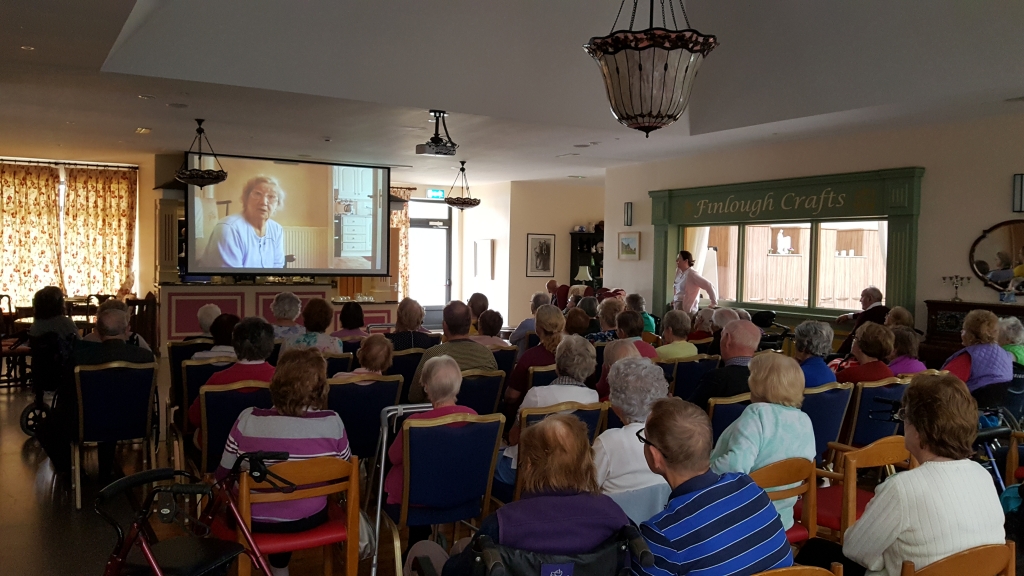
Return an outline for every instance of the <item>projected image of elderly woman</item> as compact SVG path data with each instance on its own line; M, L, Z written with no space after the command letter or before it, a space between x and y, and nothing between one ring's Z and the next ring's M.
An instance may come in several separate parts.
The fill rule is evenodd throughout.
M220 221L214 228L207 246L203 262L208 267L243 268L283 268L285 264L282 226L270 218L284 206L285 193L273 177L260 175L249 180L242 189L242 213L228 216Z

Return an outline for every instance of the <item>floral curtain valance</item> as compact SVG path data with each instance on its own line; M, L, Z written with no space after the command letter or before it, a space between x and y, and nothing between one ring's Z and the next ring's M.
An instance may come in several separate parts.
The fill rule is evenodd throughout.
M390 194L406 201L401 211L391 211L390 228L399 228L399 262L398 267L399 299L407 297L409 293L409 232L410 222L408 202L415 188L391 187Z
M24 165L0 163L0 244L0 294L10 295L15 306L29 306L35 291L47 285L63 286L59 257L60 229L59 194L60 174L58 167L45 165Z

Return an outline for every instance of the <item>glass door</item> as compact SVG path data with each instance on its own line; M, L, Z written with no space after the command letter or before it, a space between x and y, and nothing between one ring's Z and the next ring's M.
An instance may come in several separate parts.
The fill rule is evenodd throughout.
M431 329L441 329L441 314L444 306L451 300L451 209L443 201L409 200L410 219L409 242L410 249L409 266L409 296L419 302L426 312L424 327Z

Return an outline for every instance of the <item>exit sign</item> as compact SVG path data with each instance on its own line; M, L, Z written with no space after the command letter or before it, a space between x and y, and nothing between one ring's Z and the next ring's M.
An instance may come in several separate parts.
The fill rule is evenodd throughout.
M427 189L426 194L427 199L444 199L445 193L443 189Z

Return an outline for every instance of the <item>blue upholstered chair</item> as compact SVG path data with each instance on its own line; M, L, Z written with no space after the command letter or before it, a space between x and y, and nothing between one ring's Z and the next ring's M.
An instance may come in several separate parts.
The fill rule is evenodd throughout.
M702 376L706 373L717 368L721 359L720 356L715 355L709 356L702 353L695 356L677 360L674 381L670 383L670 394L689 401L695 391Z
M328 408L336 412L341 418L348 436L352 452L362 459L371 461L374 457L380 434L380 414L383 409L398 403L403 379L402 375L386 376L371 374L360 374L347 377L327 380L330 387L328 399ZM373 384L358 384L358 382L373 381Z
M824 454L828 449L828 443L838 441L842 426L853 391L853 385L848 383L843 384L832 383L816 387L805 389L802 410L810 417L815 440L815 461L818 466L822 464Z
M403 461L405 480L401 505L386 505L384 518L392 533L397 574L402 574L402 553L398 531L408 526L424 526L452 523L482 517L487 514L493 476L505 417L500 414L484 415L454 414L440 418L406 420L403 424Z
M553 364L546 366L533 366L528 369L528 380L527 391L536 386L546 386L552 383L558 376L556 372L556 366Z
M587 404L576 402L563 402L551 406L536 408L525 408L520 411L520 420L524 429L529 426L539 422L548 416L559 413L570 413L577 417L587 426L589 439L591 443L604 431L607 420L607 414L611 403L606 402Z
M340 372L351 372L355 367L353 354L349 352L343 353L322 353L327 363L327 377L331 378Z
M171 382L169 414L172 407L179 407L178 403L182 401L183 378L182 363L191 359L196 352L210 350L213 345L212 339L195 339L186 341L172 341L167 343L167 347ZM179 412L187 412L188 406L180 407ZM184 418L181 414L177 416Z
M713 433L713 439L716 444L719 438L726 428L739 418L743 411L750 403L750 393L741 394L729 397L718 397L709 399L709 416L711 420Z
M491 349L499 370L505 372L506 382L513 371L518 353L518 346L509 346L507 347L492 347Z
M527 347L528 349L536 346L540 344L540 339L538 335L534 331L526 332L527 342Z
M353 370L359 367L358 359L355 357L361 345L364 337L347 337L342 339L343 352L353 355L350 366L350 370ZM330 371L329 374L333 374Z
M849 419L853 424L845 443L857 448L863 447L883 438L897 434L899 423L886 421L886 416L890 411L889 407L874 400L881 399L893 401L901 401L906 388L910 381L909 377L904 379L890 378L881 381L856 383L852 400L852 413Z
M675 386L675 379L676 367L678 363L676 360L655 360L655 364L662 368L664 375L669 387L669 394L671 394Z
M392 356L392 365L386 372L387 375L401 375L403 378L403 384L400 399L400 404L408 404L409 389L413 380L416 370L421 360L425 350L420 348L413 348L405 350L394 352Z
M83 445L101 442L140 441L145 443L144 460L150 467L155 459L154 445L151 436L156 388L157 363L144 363L112 362L104 364L75 367L75 383L78 406L78 428L72 442L72 453L73 479L76 509L81 509L81 475L82 459L81 449Z
M220 462L229 433L242 411L252 407L269 409L273 406L268 383L254 380L250 380L223 385L205 385L200 388L201 424L201 460L198 467L199 474L211 474L215 472ZM242 389L257 389L243 393Z
M505 375L504 371L469 370L462 372L462 381L459 393L457 397L457 404L471 408L479 414L492 414L498 411L498 407L504 385Z
M277 363L280 353L283 341L283 339L276 339L274 345L271 355L267 358L267 362L271 365L276 367Z
M229 367L237 360L231 357L218 357L195 360L186 360L181 363L182 383L181 410L182 414L180 425L184 432L191 432L187 416L188 409L199 395L199 390L209 379L212 375Z

